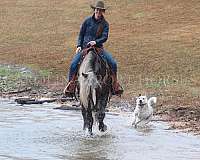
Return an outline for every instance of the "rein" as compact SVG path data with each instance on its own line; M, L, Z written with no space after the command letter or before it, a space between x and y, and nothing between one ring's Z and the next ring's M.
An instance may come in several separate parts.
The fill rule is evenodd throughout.
M102 57L100 54L104 51L103 50L102 48L93 47L95 53L100 60L100 64L101 63L105 66L106 70L106 73L104 77L103 78L102 82L99 83L104 84L107 86L109 86L109 82L108 84L106 81L109 75L108 76L108 72L111 72L111 70L107 63L106 62Z

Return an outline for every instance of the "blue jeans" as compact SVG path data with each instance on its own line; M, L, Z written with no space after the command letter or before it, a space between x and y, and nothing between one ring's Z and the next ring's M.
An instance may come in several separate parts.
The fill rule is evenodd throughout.
M72 60L70 67L68 79L70 81L73 77L73 76L77 71L79 62L81 61L81 52L77 52L79 53L76 53ZM112 70L115 75L117 72L117 63L115 59L113 58L111 54L104 50L102 54L101 53L102 58L104 58L111 67Z

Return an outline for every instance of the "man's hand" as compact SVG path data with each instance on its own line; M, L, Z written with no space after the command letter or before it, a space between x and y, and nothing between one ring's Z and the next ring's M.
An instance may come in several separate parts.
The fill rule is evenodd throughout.
M77 47L76 52L77 53L81 51L81 47Z
M90 41L87 45L93 46L96 45L96 41Z

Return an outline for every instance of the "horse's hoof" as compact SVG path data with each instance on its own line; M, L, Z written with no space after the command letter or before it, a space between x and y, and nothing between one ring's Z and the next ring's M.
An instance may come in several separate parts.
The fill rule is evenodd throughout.
M104 127L102 127L98 129L102 132L105 132L107 129L107 125L102 126Z
M89 135L90 137L94 135L93 134L92 132L89 132Z
M104 125L103 129L104 131L104 133L107 129L107 125Z

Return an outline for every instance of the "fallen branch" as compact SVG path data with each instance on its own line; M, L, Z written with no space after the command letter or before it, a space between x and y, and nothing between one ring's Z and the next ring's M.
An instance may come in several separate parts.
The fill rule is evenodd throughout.
M75 99L71 97L63 97L56 99L61 102L74 101Z
M14 102L18 102L17 103L22 105L25 104L37 104L50 103L54 102L58 99L53 99L43 100L39 100L27 98L19 98L14 100L16 101Z
M169 122L171 120L161 119L153 119L150 121L155 121L156 122L160 121L165 122Z
M5 92L2 94L16 94L30 91L33 89L30 87L27 88L25 88L20 90L14 91Z
M66 105L62 105L62 106L54 108L54 109L67 110L81 110L81 107L80 106L72 105L73 106Z

